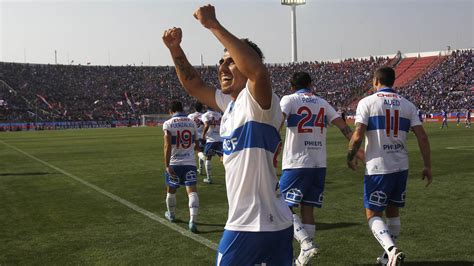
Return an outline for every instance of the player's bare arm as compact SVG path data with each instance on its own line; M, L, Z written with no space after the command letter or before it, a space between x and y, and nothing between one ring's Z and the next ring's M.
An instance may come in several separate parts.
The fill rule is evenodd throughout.
M203 130L203 135L202 133L203 138L206 138L207 133L210 127L210 124L207 122L205 122Z
M283 113L283 119L281 124L279 128L279 132L281 132L282 129L284 124L285 124L286 119L287 115L287 114L283 112L282 115Z
M347 157L347 161L348 167L354 170L358 169L357 168L357 161L356 156L362 144L363 140L365 136L366 129L366 125L360 123L356 123L356 128L349 142L348 152Z
M423 127L424 126L418 125L420 126L413 126L412 129L417 139L418 144L422 157L424 163L424 167L422 171L422 179L425 180L426 178L426 186L429 186L432 182L433 179L431 169L431 156L430 145L428 137Z
M182 40L182 29L174 27L165 31L162 37L163 41L169 50L171 54L179 80L188 94L196 98L202 103L214 108L219 109L215 101L215 89L207 85L202 79L194 67L190 64L185 55L185 54L180 45Z
M242 74L249 79L249 91L262 108L267 109L271 107L272 95L271 83L268 71L262 60L256 52L249 46L224 28L217 19L215 13L215 8L211 5L201 6L194 14L194 17L206 28L210 30L229 52L231 55L233 60Z
M338 127L341 132L346 139L349 140L350 140L353 134L353 132L352 130L346 123L342 118L338 117L339 118L334 119L331 123ZM359 149L356 154L356 157L362 161L364 161L365 157L365 154L363 150L361 149Z
M333 124L337 127L338 127L341 132L347 140L350 140L352 136L353 132L351 128L345 123L343 119L339 117L330 122Z
M170 161L172 148L171 141L171 134L167 131L165 131L164 138L164 151L165 165L166 171L169 175L174 176L175 174L174 170L170 167Z

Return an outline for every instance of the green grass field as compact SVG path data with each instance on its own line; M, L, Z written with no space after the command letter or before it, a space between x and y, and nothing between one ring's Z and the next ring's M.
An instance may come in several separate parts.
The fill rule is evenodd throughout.
M71 177L75 176L161 217L165 211L165 192L161 128L120 128L34 132L12 132L0 133L0 265L25 264L141 264L168 265L212 265L215 261L215 251L95 190ZM406 209L401 210L402 228L399 246L407 253L407 265L473 265L474 257L474 131L451 124L449 130L440 130L438 124L427 124L427 130L431 141L434 182L427 189L419 176L422 164L414 136L410 136L409 145L411 160ZM347 143L338 130L330 127L328 137L328 167L324 207L316 212L317 228L316 240L321 245L322 253L313 263L321 265L336 265L373 264L381 249L366 225L362 204L363 186L363 169L353 172L346 168L345 158ZM200 200L199 235L217 244L223 231L227 210L223 166L214 158L214 185L203 184L201 176L198 186ZM187 197L183 188L177 194L178 203L177 210L178 225L186 230L188 217ZM295 244L295 253L300 247Z

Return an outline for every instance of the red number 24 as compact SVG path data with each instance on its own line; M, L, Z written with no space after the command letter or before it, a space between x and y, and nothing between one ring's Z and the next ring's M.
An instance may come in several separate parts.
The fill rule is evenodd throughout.
M304 116L299 122L297 126L298 130L298 133L312 133L313 131L312 127L310 126L306 126L305 128L305 124L312 119L312 115L313 115L310 109L306 106L303 106L298 109L297 113L298 115L302 115ZM320 127L321 133L322 135L324 128L324 118L325 112L324 108L320 108L319 113L318 111L317 117L314 123L314 127Z

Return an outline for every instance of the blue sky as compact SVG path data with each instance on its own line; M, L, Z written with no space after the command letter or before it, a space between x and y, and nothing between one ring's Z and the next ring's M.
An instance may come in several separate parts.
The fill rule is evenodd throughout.
M229 0L197 1L186 0L154 1L80 1L74 0L52 1L35 0L27 1L10 1L0 0L0 60L8 62L22 62L39 63L54 63L54 49L58 54L58 63L66 64L68 60L83 64L90 62L97 65L124 65L129 64L142 65L171 65L172 61L161 39L162 32L169 27L177 26L183 28L183 46L192 64L199 64L202 54L205 64L216 64L222 53L222 47L215 38L192 17L194 10L201 5L208 3L216 5L217 17L225 27L239 37L248 37L261 46L269 63L283 63L291 61L290 42L290 8L281 5L279 0L233 1ZM442 50L448 45L455 49L473 47L474 26L474 0L469 0L307 0L307 4L297 8L298 59L309 61L396 53L396 51L411 52Z

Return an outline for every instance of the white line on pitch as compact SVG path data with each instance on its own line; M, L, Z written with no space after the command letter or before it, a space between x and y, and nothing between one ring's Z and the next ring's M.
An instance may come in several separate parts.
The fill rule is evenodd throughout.
M190 232L175 224L169 222L165 219L130 202L103 189L80 178L62 169L51 164L25 152L1 140L0 142L9 147L26 156L51 168L79 182L88 187L93 189L102 194L124 205L135 211L144 215L149 218L158 222L168 227L173 230L178 232L185 236L194 240L212 249L213 250L217 250L217 244L199 235Z

